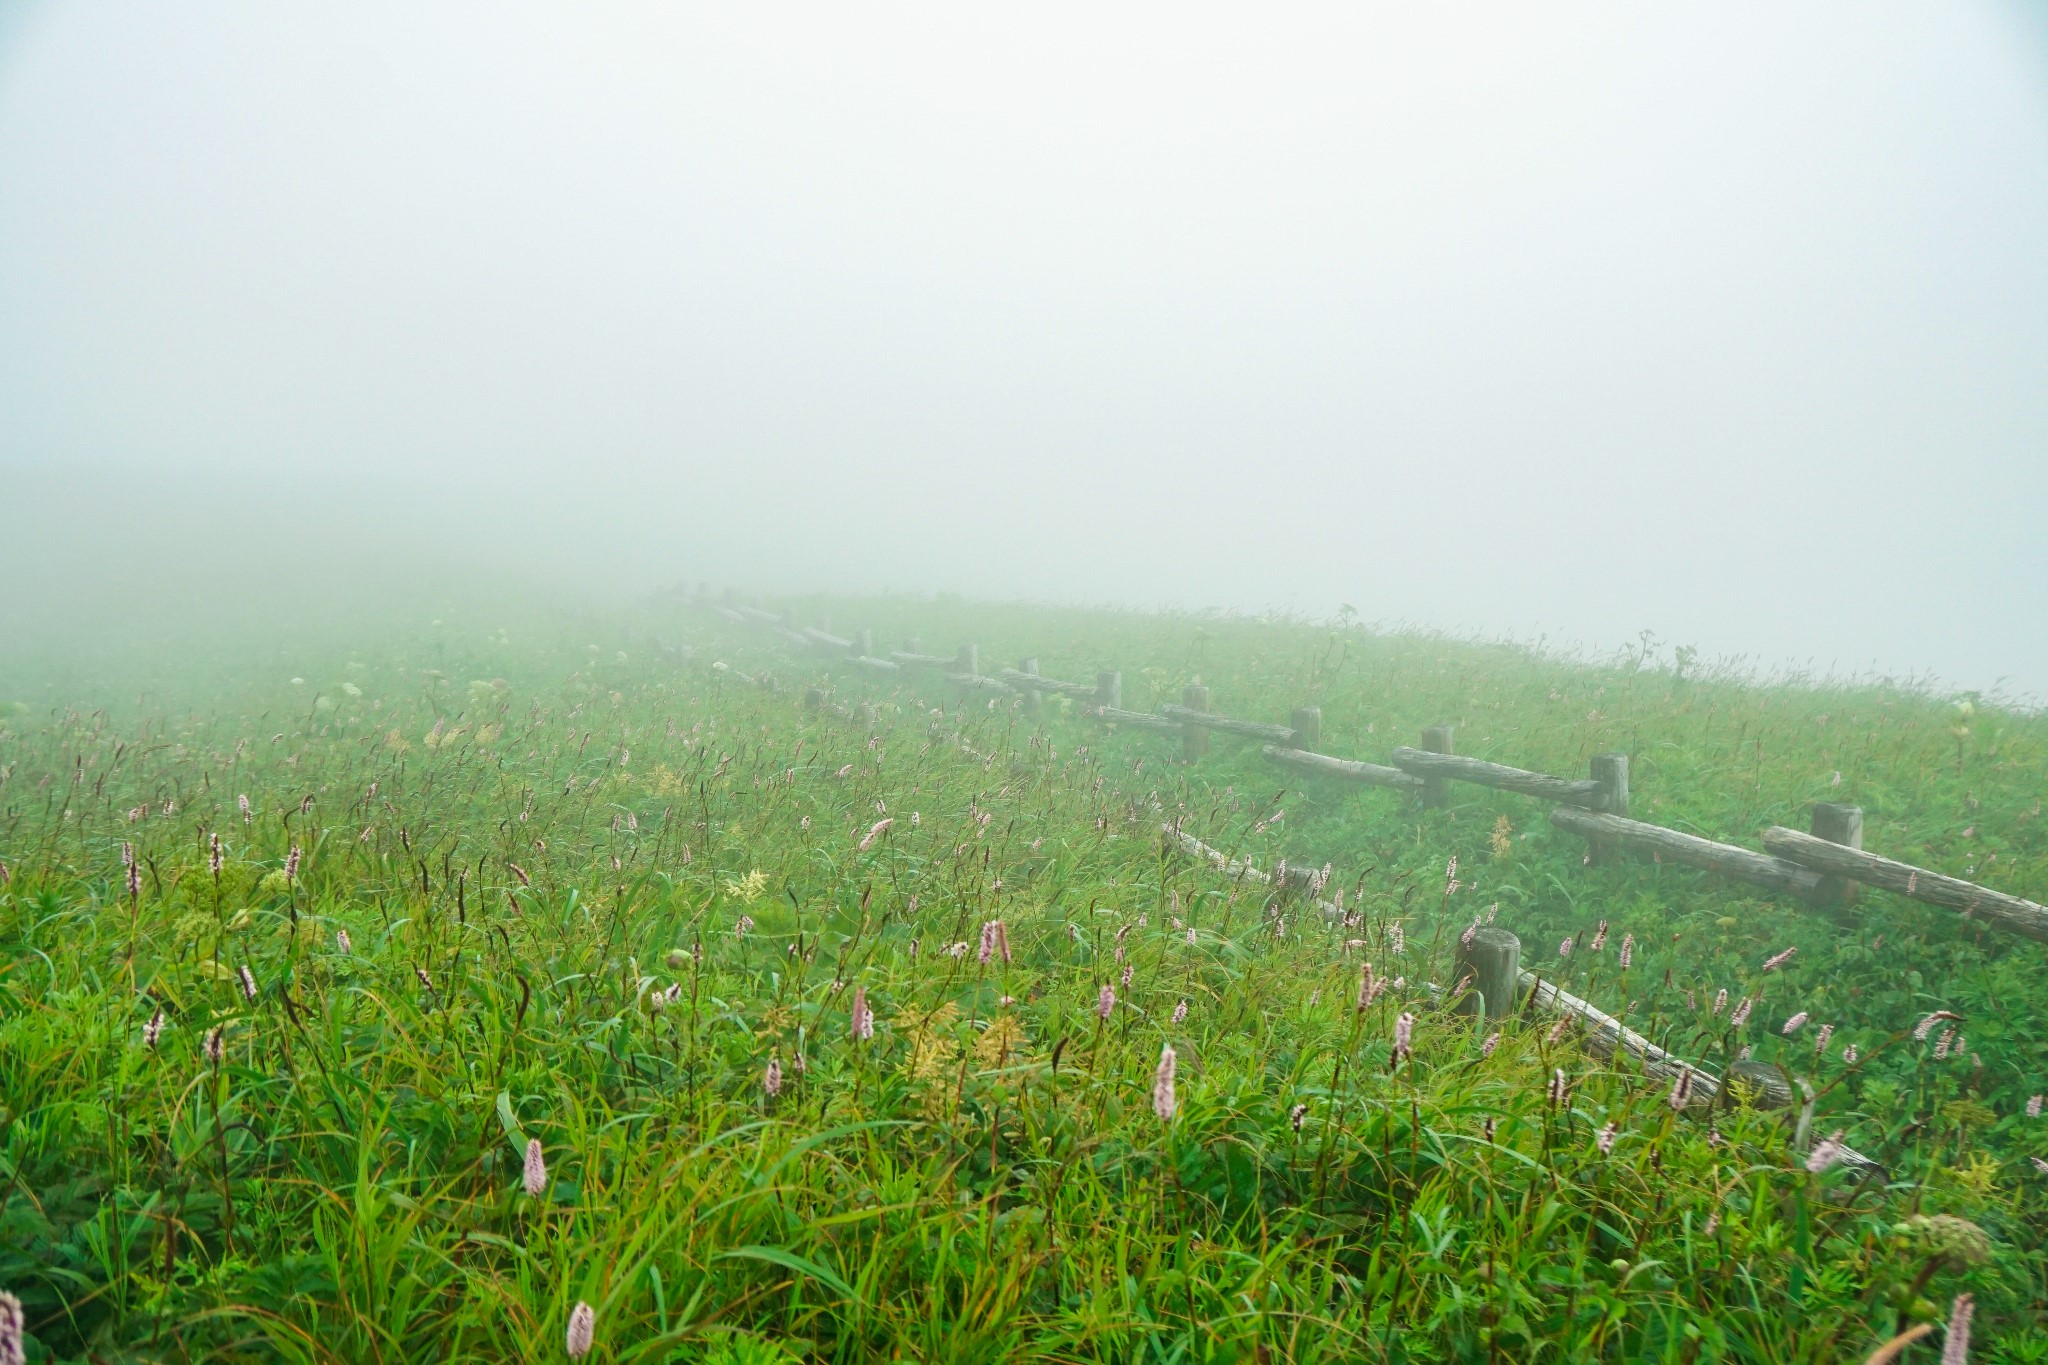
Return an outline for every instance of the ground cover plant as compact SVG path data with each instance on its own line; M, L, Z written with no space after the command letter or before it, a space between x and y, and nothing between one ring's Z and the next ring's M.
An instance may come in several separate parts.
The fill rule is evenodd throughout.
M2044 1226L2048 1037L2036 991L2042 947L1877 894L1834 917L1644 860L1594 866L1527 801L1464 787L1439 811L1282 772L1227 738L1190 764L1173 738L1109 729L1055 698L1034 718L1010 699L867 670L664 597L628 611L443 616L277 650L254 644L0 677L16 704L0 735L0 1286L21 1301L29 1358L292 1360L1857 1360L1924 1324L1901 1358L1935 1360L1957 1296L1970 1296L1976 1360L2048 1360ZM1220 711L1268 720L1320 704L1327 752L1376 759L1429 723L1456 723L1461 751L1573 776L1601 749L1632 754L1638 816L1736 842L1825 798L1864 805L1868 847L2040 899L2048 724L2025 710L1893 684L1751 679L1644 646L1605 663L1336 623L1067 611L901 598L790 604L946 653L959 641L1072 678L1121 667L1127 707L1147 708L1202 680ZM1811 1083L1812 1118L1689 1107L1672 1086L1535 1012L1492 1026L1445 1008L1456 938L1479 919L1514 929L1533 967L1715 1072L1747 1047ZM1318 906L1174 851L1165 825L1253 862L1329 867ZM1884 1174L1830 1164L1836 1132Z

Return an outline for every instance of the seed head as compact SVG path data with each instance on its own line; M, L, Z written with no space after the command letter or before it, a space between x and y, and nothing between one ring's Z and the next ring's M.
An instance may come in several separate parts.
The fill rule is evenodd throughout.
M893 824L893 817L877 820L858 844L857 852L864 853L870 849L879 837L887 831Z
M346 928L336 928L336 945L339 952L345 955L352 954L352 943Z
M529 1139L525 1149L523 1175L523 1189L529 1197L540 1198L545 1192L549 1179L542 1144L538 1139Z
M1970 1293L1962 1293L1953 1300L1951 1313L1947 1323L1941 1365L1967 1365L1971 1321L1974 1311L1974 1299Z
M1619 950L1618 965L1621 970L1626 970L1631 966L1634 943L1634 935L1626 932Z
M1693 1071L1690 1065L1682 1065L1674 1080L1667 1102L1671 1110L1675 1113L1682 1112L1690 1101L1693 1090Z
M1776 971L1796 953L1797 949L1794 945L1768 958L1762 965L1762 971L1766 973Z
M1827 1050L1834 1028L1834 1024L1823 1024L1816 1033L1815 1050L1817 1055L1824 1055Z
M239 967L239 979L246 998L253 1003L257 998L259 993L256 980L250 968L245 964Z
M1611 1120L1599 1132L1596 1136L1596 1144L1602 1155L1609 1155L1612 1151L1618 1136L1618 1125Z
M783 1072L778 1057L772 1054L764 1070L763 1085L765 1095L772 1100L778 1096L783 1086Z
M1302 1130L1308 1111L1308 1105L1304 1103L1296 1103L1290 1112L1290 1125L1293 1131L1298 1133Z
M1500 1042L1500 1030L1494 1030L1488 1034L1482 1044L1482 1058L1490 1058Z
M1104 983L1100 989L1097 1005L1098 1018L1105 1021L1110 1018L1115 1006L1116 998L1114 988L1108 983Z
M1914 1038L1922 1042L1928 1037L1936 1023L1946 1020L1960 1022L1962 1016L1949 1011L1941 1010L1930 1013L1920 1020L1914 1030Z
M566 1350L570 1358L578 1360L590 1352L594 1341L595 1311L588 1302L579 1300L573 1308L568 1322L566 1336Z
M1186 1000L1182 999L1177 1004L1171 1015L1171 1022L1177 1026L1185 1023L1188 1015L1188 1005Z
M1730 1017L1731 1027L1739 1029L1745 1025L1749 1018L1754 1005L1753 998L1745 996L1735 1007Z
M217 1025L207 1031L202 1040L202 1050L206 1061L217 1068L224 1063L224 1051L223 1028Z
M1413 1014L1404 1011L1397 1017L1394 1033L1394 1052L1396 1060L1404 1059L1412 1055L1412 1035L1415 1020Z
M296 880L301 860L301 849L294 843L289 847L287 858L284 865L285 878L288 883Z
M2039 1118L2043 1112L2044 1096L2040 1094L2036 1094L2029 1099L2024 1110L2028 1118Z
M864 986L856 986L850 1009L850 1029L853 1040L857 1042L872 1039L874 1030L873 1016L866 997Z
M1603 951L1608 931L1608 921L1603 919L1598 922L1596 931L1589 945L1591 951L1596 952Z
M157 1047L165 1022L165 1015L160 1007L154 1013L151 1019L146 1023L143 1033L143 1041L145 1048L153 1050Z
M1174 1117L1177 1107L1175 1088L1177 1061L1176 1053L1170 1044L1165 1044L1162 1049L1154 1080L1153 1097L1153 1107L1156 1115L1164 1122L1170 1122Z
M1568 958L1572 951L1574 940L1572 936L1566 936L1559 945L1558 954L1560 958Z
M1799 1011L1787 1019L1781 1027L1781 1034L1785 1036L1792 1035L1805 1025L1810 1016L1807 1011Z
M0 1290L0 1365L25 1365L25 1322L21 1302L11 1293Z
M1806 1169L1816 1175L1824 1172L1843 1161L1845 1130L1838 1130L1829 1137L1815 1144L1806 1160Z
M1562 1106L1568 1097L1569 1086L1561 1068L1554 1068L1548 1089L1548 1102L1553 1109Z

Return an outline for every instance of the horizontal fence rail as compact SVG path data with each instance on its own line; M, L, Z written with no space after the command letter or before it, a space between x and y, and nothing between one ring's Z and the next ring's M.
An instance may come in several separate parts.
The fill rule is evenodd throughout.
M1416 747L1395 747L1388 766L1314 751L1322 739L1320 709L1296 707L1287 725L1229 717L1210 710L1209 688L1194 683L1184 688L1181 702L1143 713L1122 707L1120 671L1101 670L1093 686L1042 676L1035 657L987 674L979 666L978 646L966 643L952 656L922 653L914 640L882 657L874 655L869 631L847 640L821 625L797 629L792 616L740 603L733 589L720 601L709 600L709 589L686 601L736 624L760 624L791 645L832 650L859 667L891 672L913 667L934 670L960 691L1017 697L1034 714L1045 692L1082 699L1081 715L1107 724L1177 736L1189 761L1206 753L1212 732L1261 741L1263 759L1293 771L1407 793L1426 809L1446 804L1450 782L1475 784L1551 802L1550 823L1587 840L1589 863L1601 863L1631 849L1787 895L1803 905L1826 907L1849 903L1861 884L1960 912L1962 917L2048 943L2048 907L1983 886L1863 851L1861 809L1834 803L1815 804L1809 834L1775 825L1763 832L1764 853L1631 818L1627 754L1593 755L1586 779L1570 779L1454 754L1452 726L1429 726Z

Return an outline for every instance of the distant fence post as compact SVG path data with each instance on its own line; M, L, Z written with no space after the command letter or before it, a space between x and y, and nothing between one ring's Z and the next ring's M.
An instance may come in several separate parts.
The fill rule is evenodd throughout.
M1423 729L1419 747L1426 751L1442 754L1453 753L1453 726L1437 725ZM1448 801L1448 780L1442 777L1425 775L1422 780L1420 803L1426 808L1442 807Z
M1589 767L1589 777L1600 786L1599 810L1603 813L1629 818L1628 755L1621 752L1608 752L1592 756ZM1608 840L1595 839L1588 842L1588 856L1593 866L1613 862L1620 854L1619 846Z
M871 657L873 653L873 635L871 629L863 628L854 633L852 652L856 657Z
M1192 760L1205 754L1210 746L1207 729L1192 723L1184 725L1183 738L1183 754L1185 760ZM1190 710L1206 713L1210 708L1210 696L1208 687L1198 684L1190 684L1184 687L1182 705Z
M1476 995L1462 997L1453 1008L1461 1014L1477 1013L1483 1008L1485 1019L1492 1020L1508 1017L1517 1009L1520 986L1520 940L1513 933L1497 927L1479 926L1469 932L1457 948L1453 984L1470 975Z
M822 689L816 687L806 688L803 699L805 709L815 711L823 708L825 695Z
M1290 727L1293 731L1293 747L1304 750L1314 750L1320 745L1322 717L1320 707L1314 706L1293 708L1290 718Z
M1834 803L1816 803L1811 811L1810 832L1814 837L1859 850L1863 848L1863 810L1857 806ZM1811 897L1814 905L1839 906L1852 904L1857 898L1858 884L1850 879L1823 874Z
M1034 687L1027 686L1022 689L1022 711L1028 715L1037 715L1041 708L1042 700L1040 691ZM1020 672L1033 676L1038 676L1040 672L1039 660L1035 655L1021 659L1018 666Z
M1112 709L1121 709L1121 672L1117 670L1099 670L1097 677L1097 705Z

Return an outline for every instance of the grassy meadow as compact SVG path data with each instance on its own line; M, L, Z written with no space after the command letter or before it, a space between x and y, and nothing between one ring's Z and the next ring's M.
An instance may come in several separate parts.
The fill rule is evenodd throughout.
M1591 866L1535 801L1454 783L1447 809L1282 771L1225 734L1189 764L1176 737L1108 729L1059 697L1028 717L1014 698L960 694L935 675L876 673L676 601L608 610L455 610L296 636L0 665L0 1286L21 1301L31 1361L602 1361L1857 1361L1923 1324L1899 1360L1934 1362L1958 1294L1974 1302L1972 1360L2048 1362L2048 1120L2026 1112L2048 1085L2047 947L1877 892L1831 914L1646 859ZM2038 900L2048 898L2048 717L1908 684L1753 678L1651 642L1601 663L1358 625L897 598L793 602L800 617L945 654L973 640L987 672L1031 654L1053 678L1122 668L1125 707L1145 710L1202 681L1220 714L1272 721L1319 704L1325 753L1373 760L1447 722L1462 753L1577 778L1597 751L1629 753L1635 817L1741 844L1829 799L1866 809L1865 847ZM1747 1049L1811 1086L1813 1113L1675 1112L1670 1087L1534 1012L1490 1028L1440 1005L1458 935L1487 918L1521 936L1526 964L1715 1073ZM1235 855L1323 868L1341 919L1166 849L1167 822ZM1835 1132L1886 1169L1871 1179L1812 1154Z

